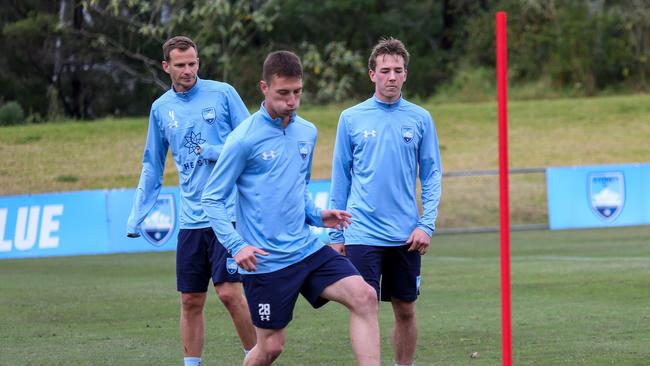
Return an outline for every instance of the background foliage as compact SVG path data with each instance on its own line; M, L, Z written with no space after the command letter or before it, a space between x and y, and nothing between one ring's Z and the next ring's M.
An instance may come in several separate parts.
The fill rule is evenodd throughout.
M0 105L16 101L24 111L22 122L37 122L65 117L88 119L106 116L145 115L152 101L168 87L168 78L160 67L161 45L168 37L179 34L190 35L199 45L202 77L227 81L235 86L249 105L256 105L260 98L257 86L262 60L268 51L281 48L294 50L302 56L306 71L306 101L319 104L366 97L373 91L366 75L366 59L372 47L381 36L392 36L404 40L412 56L405 93L410 97L426 98L436 94L463 100L479 100L491 97L494 65L494 13L500 9L508 12L511 79L514 84L530 85L526 92L512 97L586 96L603 93L647 91L650 49L650 0L356 0L326 0L308 3L298 0L4 0L0 9L0 45L5 51L0 54Z

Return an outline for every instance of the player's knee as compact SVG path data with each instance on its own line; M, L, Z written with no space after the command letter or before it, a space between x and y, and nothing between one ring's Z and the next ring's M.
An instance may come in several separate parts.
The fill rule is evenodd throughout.
M353 305L356 311L366 313L373 313L378 311L378 302L376 292L370 285L364 283L364 286L360 287L358 292L355 293L355 300Z
M275 360L283 352L284 346L282 342L275 340L267 340L262 347L262 350L268 360Z
M227 307L234 306L237 302L241 300L241 294L237 294L232 291L224 290L222 291L218 291L218 296L221 302Z
M394 308L394 317L397 322L409 322L414 321L416 317L416 313L414 303L404 303Z
M202 312L204 303L204 298L200 296L196 296L185 294L183 294L181 298L181 303L183 311L187 313L198 313Z
M219 286L216 290L218 296L220 300L224 305L228 309L239 306L242 302L244 298L240 290L232 286Z

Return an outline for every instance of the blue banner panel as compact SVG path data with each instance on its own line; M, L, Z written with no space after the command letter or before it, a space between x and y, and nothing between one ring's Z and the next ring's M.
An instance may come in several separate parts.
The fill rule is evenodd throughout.
M553 229L591 228L650 224L650 163L636 164L547 168L547 182L549 226Z
M105 208L106 191L88 191L83 192L46 194L0 197L0 258L18 258L109 253L109 241L106 228L107 220L107 212Z
M109 249L112 253L135 252L168 251L176 249L179 226L178 215L180 204L180 193L178 187L162 187L157 203L147 216L142 226L143 234L140 238L126 238L126 225L131 209L136 189L113 190L109 191L106 202L109 219L107 228L109 240Z
M176 249L179 226L178 216L180 201L179 187L163 187L157 203L149 213L142 226L143 234L140 238L126 238L126 226L136 189L122 189L12 196L0 197L0 259L138 252L167 251ZM317 207L326 208L329 203L329 181L314 181L308 186ZM327 230L320 228L313 228L323 240L327 242Z

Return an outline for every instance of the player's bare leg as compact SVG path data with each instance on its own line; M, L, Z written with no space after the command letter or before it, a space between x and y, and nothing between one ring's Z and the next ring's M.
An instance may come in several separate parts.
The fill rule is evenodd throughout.
M229 312L236 330L241 341L242 345L245 350L250 350L256 345L256 333L251 321L251 316L248 307L247 302L242 289L241 283L237 282L226 282L215 285L216 292L219 298Z
M353 352L359 366L380 366L380 347L378 317L378 304L375 290L363 280L362 276L350 276L342 279L327 287L320 296L338 302L345 306L350 310L349 329Z
M275 329L266 329L256 328L257 343L253 349L249 352L244 361L244 366L267 366L272 364L274 360L278 358L282 352L284 347L286 333L285 328L277 330Z
M391 299L394 316L394 325L392 333L392 342L395 359L396 364L410 365L413 364L418 332L415 306L415 302L406 302L393 298Z
M187 357L201 357L204 341L204 328L203 309L207 293L181 293L181 309L180 326L184 355Z

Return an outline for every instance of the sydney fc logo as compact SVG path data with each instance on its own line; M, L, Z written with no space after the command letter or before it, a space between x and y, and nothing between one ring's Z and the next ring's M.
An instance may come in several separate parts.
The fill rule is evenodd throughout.
M159 196L154 206L145 219L142 225L142 235L148 242L154 246L159 247L165 244L172 237L175 227L175 221L176 213L174 196L171 194L164 194Z
M238 270L238 266L234 258L226 258L226 267L229 274L235 274L237 271Z
M604 173L596 173L590 174L588 178L589 192L589 200L592 211L601 219L608 222L614 221L622 211L625 201L625 185L623 172L606 172Z
M202 116L205 121L209 124L213 123L216 117L216 111L214 107L209 107L211 108L204 108L202 111Z
M298 142L298 148L300 155L303 160L306 160L310 154L311 152L311 145L307 142Z
M413 140L414 136L414 128L412 127L402 127L402 136L405 143L409 143Z

